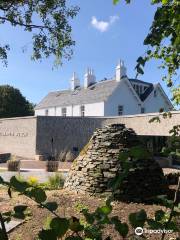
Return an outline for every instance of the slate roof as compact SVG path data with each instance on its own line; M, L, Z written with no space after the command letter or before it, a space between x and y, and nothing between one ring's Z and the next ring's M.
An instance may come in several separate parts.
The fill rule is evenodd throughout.
M148 87L143 94L139 95L139 96L141 100L142 101L143 101L150 95L154 88L154 85L151 83L145 82L141 80L135 79L130 79L128 80L132 83L130 84L137 83L144 84L148 86Z
M101 102L107 100L108 98L118 86L121 83L114 80L103 80L101 81L96 83L86 89L82 88L77 88L77 89L73 91L69 90L65 90L53 92L51 92L37 105L35 109L40 109L49 107L60 106L64 106L75 105L92 103ZM149 88L144 92L148 92L147 93L143 95L142 99L145 99L149 95L151 91L148 91L147 91ZM135 81L142 82L141 80L134 79L129 79L131 83L135 80ZM149 84L149 87L154 85L145 82L143 83Z

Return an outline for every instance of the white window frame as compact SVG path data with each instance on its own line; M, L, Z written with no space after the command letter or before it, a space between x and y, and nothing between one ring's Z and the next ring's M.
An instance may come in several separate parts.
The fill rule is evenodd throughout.
M61 115L64 117L68 116L67 115L67 107L66 109L65 107L61 109Z
M45 116L48 116L49 114L49 110L47 109L45 109Z
M85 116L85 105L81 105L80 108L80 116L83 117Z

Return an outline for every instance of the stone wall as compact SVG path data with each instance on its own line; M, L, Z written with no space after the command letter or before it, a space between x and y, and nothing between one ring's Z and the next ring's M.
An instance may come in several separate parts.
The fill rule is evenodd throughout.
M119 156L120 150L124 148L132 142L133 144L135 133L130 129L126 129L124 125L120 124L115 124L98 129L95 133L94 133L88 144L78 157L74 162L72 167L69 173L65 183L65 188L69 190L73 190L81 193L88 192L93 194L108 191L108 184L116 175L118 169L121 169L119 160Z
M72 153L72 155L78 155L80 151L87 143L91 137L95 129L101 127L103 123L103 119L93 118L73 118L65 117L67 118L59 117L43 117L37 116L37 131L36 150L36 154L41 155L47 155L51 154L52 143L51 143L53 138L53 152L57 155L61 155L60 158L65 154L68 155L71 155L67 153Z
M164 118L161 123L149 123L149 120L153 117L157 116L159 114L144 114L131 116L113 117L65 117L67 118L59 117L51 117L45 116L16 118L8 119L0 119L0 152L7 152L29 158L33 158L37 155L47 155L51 154L51 140L54 139L54 151L58 154L71 153L76 156L87 143L96 129L109 124L118 123L126 124L127 128L133 128L137 135L148 136L169 136L169 130L175 125L179 124L180 120L180 111L172 112L172 118L164 120ZM72 159L70 155L68 159Z
M84 149L73 163L65 182L64 188L67 190L74 191L78 193L89 193L90 195L94 195L102 193L111 192L112 190L111 182L117 175L121 175L124 171L122 162L120 161L119 156L120 152L127 150L136 145L140 144L134 131L125 127L123 124L112 124L99 129L95 132L89 142ZM131 166L120 188L115 193L116 197L126 201L135 201L139 202L148 200L156 195L166 193L167 188L164 176L162 170L156 161L151 158L143 159L136 159L132 159L128 160Z
M34 117L29 117L25 118L20 118L4 119L0 119L0 153L10 153L19 156L25 156L28 158L34 158L34 157L36 153L36 118Z

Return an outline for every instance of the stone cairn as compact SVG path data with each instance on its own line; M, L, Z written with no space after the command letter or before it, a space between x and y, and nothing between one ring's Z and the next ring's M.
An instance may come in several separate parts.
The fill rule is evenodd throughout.
M124 124L112 124L97 130L93 135L88 144L87 144L73 163L65 182L64 188L68 190L73 191L79 193L89 193L90 195L94 195L104 193L108 193L112 191L109 187L109 183L115 178L118 172L121 172L121 163L119 159L119 154L121 150L129 148L137 145L138 141L135 132L131 129L127 129ZM142 194L143 198L148 196L143 196L143 191L146 186L146 195L151 195L158 192L160 195L162 192L160 188L164 189L165 184L164 182L164 176L161 169L154 159L144 161L141 159L141 168L139 168L139 161L138 164L138 180L141 181L141 190L137 192ZM124 184L125 188L123 186L121 193L125 200L132 200L140 196L136 194L139 187L136 178L136 170L133 170L131 175L126 180ZM150 188L155 187L155 192ZM127 183L130 178L130 184Z

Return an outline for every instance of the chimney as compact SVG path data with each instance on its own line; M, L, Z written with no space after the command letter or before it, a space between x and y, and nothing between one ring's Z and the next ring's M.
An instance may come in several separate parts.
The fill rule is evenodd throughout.
M86 74L85 72L84 81L84 88L88 88L88 87L96 82L96 78L94 74L94 71L92 69L88 68Z
M126 68L124 64L124 61L120 60L116 68L116 81L120 82L119 81L123 78L121 77L126 77L127 72Z
M74 72L72 77L71 80L71 90L73 91L78 87L80 87L80 82L77 76L76 77L76 73Z

